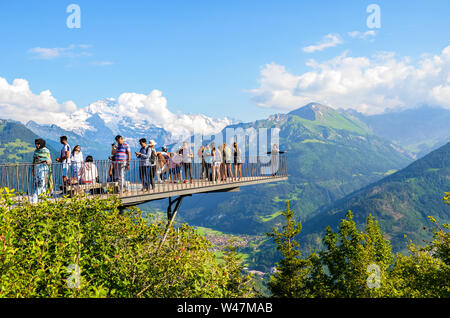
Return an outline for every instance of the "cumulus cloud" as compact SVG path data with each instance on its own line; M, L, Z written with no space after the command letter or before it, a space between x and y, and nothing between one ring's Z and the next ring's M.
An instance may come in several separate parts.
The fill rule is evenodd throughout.
M0 77L0 112L2 118L7 118L25 122L33 120L39 123L46 123L51 122L56 123L65 118L69 114L76 110L76 104L72 101L67 101L63 103L59 103L52 95L52 93L48 90L43 91L38 94L34 94L30 89L28 81L24 79L15 79L10 85L4 78Z
M123 93L117 99L111 99L95 102L86 107L79 110L72 115L69 122L60 123L62 126L71 125L75 122L83 123L91 114L98 114L113 131L117 131L117 125L121 120L128 119L137 124L146 122L165 129L177 137L189 135L194 133L211 134L216 133L228 125L232 124L232 120L226 118L222 119L213 118L200 114L178 114L169 110L167 106L167 100L163 95L161 91L154 89L149 95L134 93Z
M91 128L87 120L95 114L101 117L113 131L117 131L117 126L120 121L127 121L133 124L153 124L170 132L175 136L189 135L193 133L214 134L233 122L229 119L218 119L198 114L180 114L174 113L168 109L167 100L159 90L154 90L149 94L123 93L116 99L111 98L94 102L87 106L79 109L73 101L59 102L54 98L48 89L37 94L32 93L28 81L21 79L15 79L10 85L4 78L0 77L0 118L12 119L25 123L32 120L40 124L55 124L65 129L80 132Z
M412 107L422 104L438 105L450 108L450 45L437 55L424 55L414 63L407 57L398 57L390 52L382 52L370 57L350 57L347 52L323 63L312 59L305 64L311 69L307 72L299 75L290 74L283 66L272 63L264 66L261 71L260 87L248 91L252 96L252 100L259 106L289 110L297 108L313 101L340 108L352 108L365 113L380 113L388 108L407 107Z
M329 34L325 36L321 42L314 45L311 45L303 48L303 51L309 53L313 53L317 51L321 51L327 48L334 47L338 45L343 43L343 42L340 36L336 34Z

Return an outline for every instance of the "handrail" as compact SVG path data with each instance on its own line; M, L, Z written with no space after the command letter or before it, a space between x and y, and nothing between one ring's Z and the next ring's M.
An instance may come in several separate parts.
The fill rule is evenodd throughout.
M214 163L209 164L199 158L193 158L191 163L180 163L177 167L170 169L167 160L156 160L154 166L146 166L145 161L138 159L132 159L129 163L120 161L102 160L96 160L90 163L85 162L80 164L73 162L69 164L62 163L40 164L22 163L0 164L0 191L4 188L14 189L16 194L25 200L36 203L41 195L49 195L56 198L66 195L72 196L78 194L107 197L111 195L132 196L172 191L197 187L207 187L222 183L234 183L238 184L243 181L267 178L288 177L287 162L287 155L281 154L280 155L254 156L243 157L240 164L228 163L220 163L214 167ZM233 179L229 177L230 171Z

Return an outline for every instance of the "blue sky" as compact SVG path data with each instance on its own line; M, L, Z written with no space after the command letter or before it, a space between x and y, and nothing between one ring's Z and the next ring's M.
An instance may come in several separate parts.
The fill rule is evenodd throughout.
M34 95L48 89L60 104L71 99L79 109L97 100L109 97L117 98L121 93L132 92L148 95L154 89L160 90L167 99L170 111L185 113L200 113L214 117L234 117L245 121L263 118L272 113L286 111L289 107L277 107L278 100L264 101L258 107L254 97L260 99L274 91L277 84L261 85L262 71L270 63L284 67L287 74L298 77L312 69L306 63L312 59L320 64L342 55L368 58L381 52L394 52L398 62L407 55L412 65L421 61L423 54L440 55L443 49L450 45L449 37L450 23L450 1L245 1L103 1L97 0L81 1L0 1L0 76L10 83L15 79L22 78L27 80ZM365 38L351 37L349 31L368 32L366 7L375 2L381 9L381 28L376 30L376 35ZM73 2L81 7L81 29L68 29L66 7ZM303 51L305 47L325 41L329 34L339 37L340 43L332 47L310 53ZM34 52L33 48L67 48L58 57L44 59ZM441 87L441 99L447 87L438 83L433 87ZM302 103L307 97L292 102ZM336 99L337 105L347 100ZM334 101L332 93L326 101ZM259 88L258 92L247 91Z

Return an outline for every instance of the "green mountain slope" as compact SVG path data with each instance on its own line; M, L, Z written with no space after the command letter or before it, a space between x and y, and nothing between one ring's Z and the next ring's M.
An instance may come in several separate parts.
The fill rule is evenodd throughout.
M0 119L0 163L31 162L35 148L34 143L35 139L40 138L39 136L34 133L22 124L18 122ZM56 152L53 148L49 147L52 154L52 158L55 158Z
M246 187L237 193L199 195L194 198L186 198L183 202L181 216L189 223L234 233L260 234L270 230L272 226L280 222L279 213L284 207L284 200L289 199L297 213L306 219L313 211L381 178L395 170L405 167L412 159L387 141L373 135L362 123L323 105L311 104L288 114L280 114L272 116L266 120L260 120L255 122L230 126L232 128L267 128L280 127L280 148L288 151L288 168L290 176L287 182Z
M379 222L383 231L390 238L395 250L400 251L406 248L406 244L410 239L419 244L425 239L430 239L431 233L424 226L428 225L427 216L433 216L440 223L450 222L450 215L448 207L442 201L445 192L450 190L450 143L447 144L416 161L404 169L351 194L327 207L317 211L315 216L303 224L303 235L310 242L316 242L321 235L317 235L328 225L335 227L349 209L353 212L355 221L362 225L370 212Z

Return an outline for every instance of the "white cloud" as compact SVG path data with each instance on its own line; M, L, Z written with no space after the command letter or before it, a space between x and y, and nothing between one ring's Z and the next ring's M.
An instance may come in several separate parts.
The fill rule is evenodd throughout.
M109 61L98 61L91 63L96 66L109 66L114 64L113 62Z
M374 30L370 30L365 32L356 31L348 32L348 35L352 38L357 38L366 40L367 39L372 38L376 36L376 31Z
M72 44L67 47L57 48L47 48L37 47L29 49L29 53L33 55L33 58L38 59L44 59L49 60L61 57L68 57L89 56L93 55L85 50L89 49L93 46L86 44L74 45L76 44Z
M182 136L191 135L194 131L197 133L210 134L216 133L233 122L229 119L218 119L199 114L176 114L169 110L167 106L167 100L160 90L153 90L150 94L126 93L121 94L116 100L112 99L95 102L73 114L69 121L60 123L63 128L73 126L73 122L83 122L92 114L98 114L113 131L118 122L124 118L129 118L134 123L138 124L145 121L159 127L163 128L176 136Z
M341 108L352 108L365 113L379 113L388 108L405 107L412 107L422 104L438 105L450 108L450 45L437 55L424 55L414 64L408 57L398 58L393 53L385 52L369 57L350 57L347 52L323 63L312 59L305 64L311 69L307 72L299 75L290 74L283 66L272 63L264 66L261 72L260 87L248 91L252 96L252 100L259 106L289 110L297 108L313 101L322 103Z
M215 134L227 125L231 124L232 120L226 118L222 119L213 118L199 114L175 114L167 108L167 100L159 90L153 90L150 94L124 93L119 96L117 100L113 99L108 99L97 101L79 110L73 100L59 103L48 89L38 94L34 94L30 89L28 81L21 79L15 79L10 85L4 78L0 77L0 118L16 120L25 123L32 120L40 124L55 124L65 129L80 132L90 128L86 120L94 114L98 114L113 131L120 120L130 120L134 123L138 124L146 121L170 132L176 137L190 135L195 129L195 133Z
M30 89L28 81L21 79L15 79L10 85L4 78L0 77L0 113L2 118L7 118L25 122L33 120L39 123L45 123L49 122L56 123L65 118L69 114L76 110L76 106L74 102L70 101L60 103L54 98L49 90L45 90L38 94L33 94Z
M343 43L343 42L339 35L335 34L329 34L325 36L321 42L314 45L311 45L303 48L303 51L308 53L312 53L317 51L321 51L327 48L334 47L338 45Z

